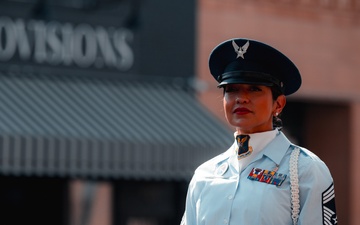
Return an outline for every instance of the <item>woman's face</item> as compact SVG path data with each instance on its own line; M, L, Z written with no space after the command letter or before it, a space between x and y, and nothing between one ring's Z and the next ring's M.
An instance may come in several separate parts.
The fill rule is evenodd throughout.
M252 133L268 131L273 129L273 124L272 120L274 115L281 112L286 102L285 96L281 95L274 101L270 87L260 85L240 84L229 84L224 87L224 101L223 101L226 118L230 125L234 126L240 134L250 134Z

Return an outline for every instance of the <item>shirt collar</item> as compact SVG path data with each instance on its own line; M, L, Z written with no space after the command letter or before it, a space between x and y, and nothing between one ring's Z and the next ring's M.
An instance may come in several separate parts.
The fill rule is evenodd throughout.
M251 146L254 152L252 153L255 154L256 154L263 150L266 145L267 145L279 134L279 130L278 129L274 129L274 130L264 132L249 134L250 138L249 142L249 146ZM234 138L235 137L240 134L237 133L236 131L234 134Z
M263 151L263 155L267 156L269 158L277 164L281 164L280 163L286 152L289 148L291 145L291 143L282 132L279 132L273 140L273 141L268 144L264 149Z
M279 165L281 161L289 147L290 147L291 143L281 131L277 130L276 130L274 138L270 140L270 141L264 148L261 153L263 154L258 154L257 156L254 160L258 159L259 157L266 156L276 164ZM240 170L238 169L238 165L237 154L235 150L237 145L236 139L232 146L224 153L217 159L219 159L219 163L221 163L225 160L230 160L231 158L230 163L236 170Z

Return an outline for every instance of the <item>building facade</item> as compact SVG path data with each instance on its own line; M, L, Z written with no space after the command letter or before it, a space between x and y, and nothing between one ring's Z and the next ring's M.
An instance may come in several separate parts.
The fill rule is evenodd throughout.
M0 195L1 223L14 225L27 223L68 225L103 224L135 225L139 224L160 225L174 224L181 220L187 184L196 166L231 143L230 130L215 117L196 99L194 86L195 74L195 18L196 2L140 1L129 0L81 1L30 0L18 1L9 0L0 2Z
M336 192L336 200L339 224L349 224L354 225L358 223L357 214L360 210L360 196L358 190L360 183L355 179L359 166L359 129L360 114L359 110L360 94L358 86L360 79L358 72L360 68L359 46L360 34L359 14L360 10L360 2L355 0L315 1L265 1L229 0L225 1L205 0L200 0L198 9L197 70L200 79L207 83L209 88L198 96L218 118L224 119L221 103L221 92L215 88L216 84L208 71L207 59L213 47L225 40L235 37L241 37L259 40L267 43L277 48L291 58L299 68L303 81L302 86L297 93L289 98L283 114L284 130L292 137L294 142L306 147L313 151L325 161L333 174Z

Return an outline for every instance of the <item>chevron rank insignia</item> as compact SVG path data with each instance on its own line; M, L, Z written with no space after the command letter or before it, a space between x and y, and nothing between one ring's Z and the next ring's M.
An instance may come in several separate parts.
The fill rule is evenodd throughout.
M335 203L335 197L334 186L332 183L329 188L322 193L322 199L323 219L323 224L326 225L333 225L337 224L337 219Z

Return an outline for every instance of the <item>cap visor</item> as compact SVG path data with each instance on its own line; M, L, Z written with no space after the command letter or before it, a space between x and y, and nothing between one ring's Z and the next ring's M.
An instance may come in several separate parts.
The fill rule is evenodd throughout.
M255 80L241 79L227 79L219 83L218 87L222 87L229 84L248 84L257 85L268 86L272 86L275 84L268 81Z

